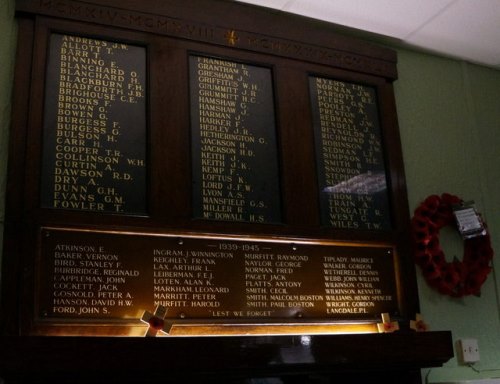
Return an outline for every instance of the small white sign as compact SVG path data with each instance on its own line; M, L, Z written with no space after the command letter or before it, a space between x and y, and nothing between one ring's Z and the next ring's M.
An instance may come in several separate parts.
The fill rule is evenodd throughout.
M470 205L462 206L454 208L454 213L457 223L459 232L460 232L463 238L467 239L479 236L482 236L486 234L486 231L479 215L476 211L474 207Z

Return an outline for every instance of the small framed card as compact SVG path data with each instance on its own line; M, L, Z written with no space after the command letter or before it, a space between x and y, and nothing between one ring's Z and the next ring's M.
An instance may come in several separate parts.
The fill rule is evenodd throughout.
M466 239L486 235L486 230L480 216L477 212L474 206L474 202L467 202L453 208L455 218L456 218L458 229L463 238Z

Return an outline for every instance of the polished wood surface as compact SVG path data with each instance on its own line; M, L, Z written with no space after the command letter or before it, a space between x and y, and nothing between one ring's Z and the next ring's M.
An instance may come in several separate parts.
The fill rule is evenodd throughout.
M223 382L268 377L295 378L296 382L315 382L312 378L323 377L324 383L337 382L358 382L362 379L369 379L371 383L412 383L418 369L423 366L440 366L452 356L450 332L418 332L389 334L318 336L294 336L199 338L154 338L10 337L0 338L2 346L0 353L0 376L6 379L8 384L17 380L39 380L43 382L105 382L109 383L158 381L163 382ZM367 373L381 370L381 374Z

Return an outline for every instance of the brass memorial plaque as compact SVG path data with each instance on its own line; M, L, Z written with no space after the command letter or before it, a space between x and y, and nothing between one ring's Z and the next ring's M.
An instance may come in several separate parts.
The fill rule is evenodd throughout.
M391 216L378 110L377 95L374 87L318 77L310 77L309 82L311 93L317 164L317 171L320 194L321 221L322 225L341 229L358 230L391 230Z
M146 214L146 50L142 47L68 35L51 34L46 77L44 114L41 206L47 208L130 214Z
M36 306L37 318L46 321L87 322L94 323L114 321L119 322L136 320L141 312L161 305L168 308L167 318L220 320L230 323L241 321L279 322L299 319L324 321L348 319L373 320L383 312L398 313L398 302L393 247L372 245L367 246L332 243L323 244L257 240L240 240L204 237L186 237L121 234L54 229L45 228L41 234L41 251L38 261L38 284Z

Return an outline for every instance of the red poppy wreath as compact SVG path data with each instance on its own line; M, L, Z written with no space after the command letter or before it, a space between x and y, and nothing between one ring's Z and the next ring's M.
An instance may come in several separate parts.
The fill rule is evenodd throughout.
M462 261L457 259L448 263L439 242L439 232L441 228L455 223L452 206L463 203L461 199L456 196L444 193L442 196L432 195L426 198L415 211L412 220L412 234L414 243L415 263L421 267L423 275L430 286L436 289L441 293L454 297L461 297L469 295L480 296L481 287L491 270L490 264L493 257L493 250L491 246L489 234L464 240L464 252Z

